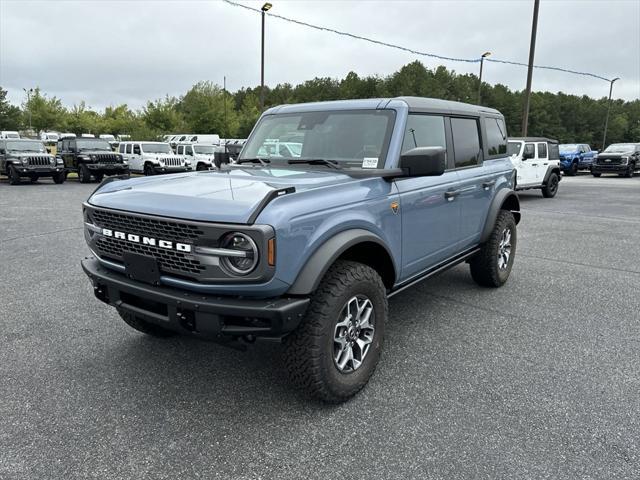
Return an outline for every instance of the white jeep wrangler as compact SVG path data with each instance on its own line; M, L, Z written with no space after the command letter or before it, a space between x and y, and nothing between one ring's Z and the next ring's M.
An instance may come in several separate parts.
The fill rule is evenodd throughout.
M195 170L204 170L215 169L215 152L225 152L225 148L214 145L206 144L188 144L178 144L176 147L176 154L187 158Z
M184 172L192 169L191 162L184 156L176 155L171 149L168 143L159 142L135 141L128 141L119 143L118 150L128 162L130 171L136 173L142 173L147 176L156 174Z
M517 138L513 137L508 140L507 153L511 155L510 159L517 172L515 190L541 189L544 198L551 198L556 195L561 176L558 141L552 139L536 137L523 137Z

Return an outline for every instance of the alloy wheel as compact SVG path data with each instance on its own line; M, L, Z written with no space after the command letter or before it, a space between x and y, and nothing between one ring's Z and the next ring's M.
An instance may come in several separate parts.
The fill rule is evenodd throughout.
M498 259L498 268L501 270L505 270L508 266L512 248L511 241L511 230L508 228L503 231L499 244L497 257Z
M342 373L349 373L355 371L361 366L369 351L374 337L374 311L372 302L365 295L357 295L348 300L341 312L339 320L335 327L334 338L334 362L338 370Z

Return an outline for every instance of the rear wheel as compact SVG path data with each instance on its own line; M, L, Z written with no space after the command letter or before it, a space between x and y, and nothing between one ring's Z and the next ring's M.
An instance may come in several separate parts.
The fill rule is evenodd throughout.
M123 310L117 310L122 319L131 327L138 331L154 337L165 338L171 337L177 335L177 333L143 320L131 313Z
M559 179L558 175L555 173L551 173L548 179L546 185L542 189L543 197L548 198L553 198L556 194L558 189Z
M516 223L513 214L506 210L500 210L494 228L487 241L482 247L480 252L470 262L470 270L473 280L479 285L487 287L500 287L507 281L513 264L516 251L517 237Z
M314 397L329 403L337 403L345 401L354 395L364 387L373 373L380 358L384 339L384 332L388 311L385 285L377 272L364 264L350 261L337 261L328 271L313 296L305 318L298 328L285 339L284 360L290 379Z
M17 185L21 183L21 179L19 174L16 168L12 165L10 165L8 169L8 176L10 185Z
M78 170L78 178L81 184L82 183L89 183L91 180L91 174L87 166L83 164L80 164Z

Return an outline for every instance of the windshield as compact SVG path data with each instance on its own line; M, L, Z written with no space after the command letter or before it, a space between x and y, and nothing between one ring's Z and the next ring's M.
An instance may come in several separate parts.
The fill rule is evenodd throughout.
M335 161L346 167L383 168L386 154L395 118L395 112L391 110L357 110L353 111L326 111L264 116L260 121L250 139L245 146L239 160L258 158L285 162L292 159L301 160L328 160Z
M172 153L171 147L167 144L161 143L142 143L142 149L144 153Z
M195 145L194 144L193 149L196 154L214 154L215 150L215 147L211 145Z
M102 150L111 151L111 147L110 147L109 143L104 140L98 139L76 139L78 151L87 150Z
M112 135L101 135L101 137L99 138L109 141L115 141L115 137Z
M7 141L6 146L6 151L25 152L36 152L43 153L45 152L45 148L43 143L39 141Z
M578 150L578 145L576 144L564 144L559 146L559 149L561 153L567 153L574 152Z
M616 153L633 151L635 149L635 145L633 144L612 144L607 147L604 151L604 153Z
M47 141L48 140L56 140L56 142L59 138L60 137L56 134L46 134Z
M520 152L522 146L522 142L508 142L507 147L507 154L510 155L518 155Z

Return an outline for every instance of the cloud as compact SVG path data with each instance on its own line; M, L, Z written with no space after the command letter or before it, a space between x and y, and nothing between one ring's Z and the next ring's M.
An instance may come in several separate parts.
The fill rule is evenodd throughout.
M69 105L85 100L94 108L126 103L137 109L151 99L182 94L198 80L211 80L220 84L226 75L229 90L260 84L260 15L218 1L30 1L0 0L0 85L9 90L9 98L16 104L23 100L22 88L37 86ZM457 57L476 57L488 49L495 58L527 62L533 1L342 1L275 2L271 12L428 52ZM541 2L535 63L591 72L610 78L622 77L615 85L614 97L629 100L640 98L640 1L559 1ZM430 68L443 64L459 73L476 72L479 65L438 61L296 25L271 17L266 18L266 84L297 83L318 76L340 78L352 70L361 75L388 75L417 58ZM608 95L608 82L552 71L534 70L533 89L601 97ZM482 77L489 83L503 83L513 89L524 89L527 68L487 63ZM243 2L259 8L262 2Z

